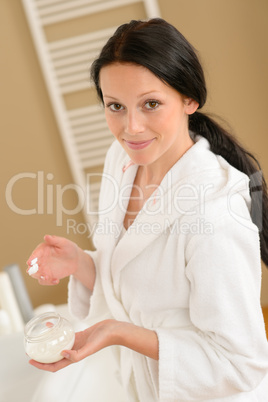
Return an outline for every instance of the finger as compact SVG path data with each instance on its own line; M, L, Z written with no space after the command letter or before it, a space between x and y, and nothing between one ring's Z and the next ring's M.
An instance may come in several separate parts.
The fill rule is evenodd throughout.
M48 285L49 283L49 278L46 277L42 275L41 276L36 278L38 281L40 285Z
M26 271L30 276L35 276L35 278L37 273L38 273L40 266L39 268L40 260L39 262L39 257L36 253L35 255L32 255L27 262L28 263L28 267Z
M42 275L38 278L37 278L40 285L50 286L54 286L59 284L60 280L56 278L51 278L45 275L45 276Z
M67 359L63 359L55 363L45 364L47 363L40 363L32 359L30 361L29 359L29 364L41 370L52 372L55 372L61 370L61 369L66 367L72 363L71 361Z
M79 362L97 351L92 349L89 344L88 344L76 350L75 349L69 350L65 350L61 352L61 355L66 359L73 363Z
M82 349L76 350L67 350L62 352L61 355L67 360L68 360L73 363L80 362L78 361L82 360L88 356L89 356L88 350L87 352L86 352L83 347Z
M26 263L29 267L36 258L39 260L42 254L42 251L43 243L39 243L41 244L38 244L36 248L35 248L30 256L26 262Z
M28 267L27 272L30 276L32 276L38 272L39 270L39 266L36 262L35 264L30 264L32 265Z
M33 253L26 262L26 263L28 266L29 267L30 267L36 263L38 262L39 256L37 254Z
M61 237L53 235L45 235L44 238L45 243L51 246L56 247L62 247L62 245L65 239Z

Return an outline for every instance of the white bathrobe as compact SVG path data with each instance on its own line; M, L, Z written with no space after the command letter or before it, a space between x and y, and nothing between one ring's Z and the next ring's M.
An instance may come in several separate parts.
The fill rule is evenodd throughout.
M101 320L108 317L132 323L155 331L159 340L159 362L119 346L117 356L120 364L122 382L129 396L129 401L153 402L178 401L267 402L268 347L260 303L261 273L259 237L257 228L250 219L249 178L231 166L222 158L210 152L208 141L197 135L197 141L168 172L127 231L118 240L137 168L136 164L128 167L129 158L117 141L113 143L107 155L101 189L99 207L99 224L95 227L94 244L97 251L89 252L94 260L97 274L95 286L92 294L79 282L72 277L69 284L69 303L71 312L82 319Z

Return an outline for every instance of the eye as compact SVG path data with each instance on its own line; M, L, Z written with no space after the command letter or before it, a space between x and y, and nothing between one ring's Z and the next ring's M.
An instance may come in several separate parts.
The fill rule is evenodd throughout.
M111 110L111 111L116 112L117 112L123 109L123 106L119 104L115 103L111 103L105 106Z
M145 103L145 108L149 110L151 110L155 109L159 106L159 102L155 100L150 100Z

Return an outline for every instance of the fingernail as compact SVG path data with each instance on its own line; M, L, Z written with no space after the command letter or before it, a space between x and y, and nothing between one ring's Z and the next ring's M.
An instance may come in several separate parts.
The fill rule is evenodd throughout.
M70 354L66 352L62 352L61 355L65 358L69 359L70 358Z
M45 280L45 277L41 275L40 278L41 280Z

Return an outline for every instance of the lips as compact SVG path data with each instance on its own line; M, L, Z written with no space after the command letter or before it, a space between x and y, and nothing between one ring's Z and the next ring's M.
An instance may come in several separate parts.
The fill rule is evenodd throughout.
M151 144L153 142L154 138L153 139L145 141L129 141L125 140L126 145L131 149L136 150L144 149L145 148Z

